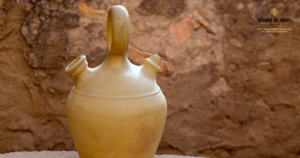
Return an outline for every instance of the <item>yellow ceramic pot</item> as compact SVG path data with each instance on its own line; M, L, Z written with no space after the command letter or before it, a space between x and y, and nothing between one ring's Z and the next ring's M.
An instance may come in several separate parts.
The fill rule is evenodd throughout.
M159 67L161 59L157 54L146 60L142 66L133 65L128 59L126 55L129 42L129 18L127 10L121 6L114 6L109 11L107 23L107 31L108 55L105 61L97 67L92 69L87 66L86 56L82 55L69 64L65 71L66 74L76 78L76 83L69 96L67 102L67 116L70 130L77 150L81 158L153 158L162 135L165 123L167 110L167 104L164 96L156 82L156 73L160 71Z

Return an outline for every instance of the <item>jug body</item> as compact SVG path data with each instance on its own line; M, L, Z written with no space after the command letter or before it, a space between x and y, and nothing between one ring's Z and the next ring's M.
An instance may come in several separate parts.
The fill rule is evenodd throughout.
M165 98L161 91L157 93L146 96L133 98L112 98L106 97L85 95L73 89L68 99L67 112L67 116L70 129L76 148L81 158L91 158L89 157L102 158L153 158L157 149L160 140L162 135L165 123L167 110L167 106Z

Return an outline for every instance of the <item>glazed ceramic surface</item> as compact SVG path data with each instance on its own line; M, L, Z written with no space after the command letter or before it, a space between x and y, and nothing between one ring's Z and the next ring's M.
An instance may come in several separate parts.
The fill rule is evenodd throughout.
M66 69L65 73L76 78L76 83L69 96L67 102L67 116L70 130L77 150L81 158L153 158L156 151L162 135L165 123L167 110L167 104L164 96L156 82L156 73L160 71L159 67L161 59L157 54L146 60L142 66L133 65L128 59L126 54L129 42L129 16L127 10L121 6L113 6L108 13L107 28L107 35L108 55L106 59L102 64L95 68L89 68L85 56L81 56L72 61Z

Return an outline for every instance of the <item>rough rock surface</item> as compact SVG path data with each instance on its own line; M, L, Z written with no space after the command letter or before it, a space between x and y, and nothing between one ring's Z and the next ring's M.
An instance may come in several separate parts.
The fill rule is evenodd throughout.
M99 65L105 58L107 53L106 42L106 17L108 9L114 5L121 4L128 9L130 17L130 40L129 59L136 64L142 64L144 58L156 53L163 57L162 72L158 75L157 82L161 87L168 101L168 115L165 130L157 154L171 154L216 157L287 157L300 157L300 44L300 13L300 5L298 0L235 1L211 0L206 1L188 0L165 1L151 0L85 0L0 0L0 153L16 151L53 150L75 150L69 130L65 113L66 99L76 80L64 75L64 69L75 57L85 54L91 68ZM293 30L285 34L262 34L256 30L258 17L273 17L270 12L275 7L278 11L278 17L291 18L293 22L290 26Z
M77 152L75 151L43 151L39 152L15 152L4 154L0 154L0 158L80 158ZM196 158L196 157L186 156L167 155L155 155L154 158ZM198 158L202 158L200 157L198 157Z

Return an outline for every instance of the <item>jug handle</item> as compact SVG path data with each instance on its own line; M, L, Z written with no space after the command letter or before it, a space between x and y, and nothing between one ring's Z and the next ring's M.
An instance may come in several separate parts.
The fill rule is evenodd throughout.
M109 11L107 21L107 43L108 53L114 55L122 56L126 56L128 48L129 40L129 27L130 23L129 22L129 16L128 12L125 7L124 7L120 5L116 5L118 6L113 6Z

